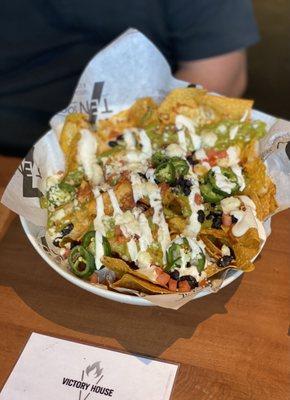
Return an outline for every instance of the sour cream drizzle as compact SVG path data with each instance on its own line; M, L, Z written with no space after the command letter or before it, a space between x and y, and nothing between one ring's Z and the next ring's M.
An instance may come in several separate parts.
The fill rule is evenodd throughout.
M125 143L126 143L126 147L129 149L135 149L136 145L136 141L132 131L128 130L125 130L123 135Z
M244 195L241 195L236 197L230 197L222 200L221 205L224 212L234 216L238 220L232 227L232 234L237 237L244 235L248 230L248 229L253 228L257 229L259 237L262 241L266 241L266 236L264 227L261 221L257 218L256 213L256 208L255 204L249 197ZM245 209L240 209L242 202L244 205Z
M235 186L235 183L231 182L226 176L221 173L221 171L220 167L216 166L212 168L212 170L215 175L216 184L220 189L226 193L230 194L232 190Z
M195 127L193 121L187 117L182 115L177 115L175 120L175 124L177 129L182 132L184 127L185 128L186 128L191 139L194 149L194 150L198 150L201 146L201 138L200 136L196 134ZM180 136L178 135L180 145L183 149L182 143L180 141ZM184 149L187 150L187 147L185 142L185 146Z
M108 191L108 195L109 195L114 212L114 217L117 214L121 214L123 213L119 205L118 201L114 192L113 189L109 189Z
M104 213L104 205L102 196L99 192L97 188L95 191L94 189L94 193L96 200L96 217L94 221L95 237L95 261L96 269L98 270L101 268L102 264L101 260L104 255L103 240L103 234L105 237L105 229L103 224L102 219L105 214Z
M94 187L103 182L104 178L102 168L98 165L96 157L97 147L97 141L94 135L87 129L80 129L81 138L78 142L77 149L77 160L79 164L83 166L85 174L93 187Z
M202 204L197 205L195 201L196 195L200 195L199 183L197 177L197 176L190 168L189 171L190 179L192 183L191 190L190 195L189 193L188 199L191 210L191 215L189 219L189 223L187 227L185 229L185 234L189 237L196 236L199 232L201 227L201 223L198 220L198 211L200 210L204 210L204 205Z

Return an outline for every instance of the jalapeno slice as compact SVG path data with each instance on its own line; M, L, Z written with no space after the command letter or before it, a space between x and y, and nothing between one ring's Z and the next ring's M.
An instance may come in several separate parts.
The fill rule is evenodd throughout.
M93 255L81 245L74 247L71 252L68 259L69 264L73 273L79 277L83 278L87 278L91 276L95 270L95 260Z
M173 183L174 183L175 179L175 171L173 166L171 162L170 161L167 161L163 162L156 168L155 173L155 178L156 178L158 182Z
M200 191L205 202L215 203L219 203L225 196L214 191L212 186L208 183L204 184L201 184L200 187Z
M83 247L87 250L92 254L95 255L95 231L93 230L88 232L83 236L82 243ZM111 249L110 244L108 240L104 235L102 238L102 242L105 256L110 256L111 254Z
M187 174L189 170L189 166L187 162L183 159L178 157L172 157L170 160L174 168L176 177L177 178L181 177Z
M73 171L70 171L65 178L64 181L66 183L73 186L80 186L81 183L84 177L84 173L82 169L81 170L80 168Z
M108 240L104 235L103 237L103 243L104 255L106 256L110 256L111 254L112 253L110 244Z
M95 242L95 232L93 229L92 231L88 231L83 237L82 239L82 243L83 247L87 249L92 243L94 240Z
M168 249L167 253L166 254L166 259L167 263L166 267L166 271L169 272L175 269L176 268L180 267L181 256L180 251L180 245L176 243L173 243Z
M221 190L219 186L217 185L216 180L215 174L211 169L208 173L207 177L209 182L212 186L216 192L222 195L227 196L237 193L239 189L238 179L236 175L232 170L231 168L220 167L221 174L225 176L230 182L234 184L230 194Z
M205 256L203 252L201 251L196 259L193 263L196 267L199 273L200 273L204 270L205 264Z
M168 161L168 157L166 156L164 152L160 151L156 151L158 152L154 153L151 159L152 165L155 168L160 164L163 162Z

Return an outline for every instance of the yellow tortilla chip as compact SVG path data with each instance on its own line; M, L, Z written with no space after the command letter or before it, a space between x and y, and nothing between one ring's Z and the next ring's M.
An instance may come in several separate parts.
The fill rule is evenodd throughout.
M138 99L128 111L128 118L134 127L144 128L153 124L158 124L158 115L157 113L158 105L149 97L144 98Z
M138 270L134 270L130 268L130 267L124 260L116 258L104 256L102 260L103 265L114 272L119 280L124 274L129 274L148 282L155 284L155 280L151 279L146 275L142 274L142 271Z
M265 220L269 215L275 211L277 207L277 203L275 197L276 192L276 188L274 184L270 178L267 174L266 167L262 160L258 157L251 161L247 161L243 166L246 177L246 187L243 193L251 198L254 202L256 206L257 216L261 221Z
M113 288L121 287L139 291L148 294L167 294L172 293L172 292L165 288L158 285L156 285L148 281L146 281L136 276L126 273L118 281L110 285Z
M206 273L207 278L210 278L219 273L228 269L233 268L231 269L237 268L233 265L230 265L226 267L220 268L215 264L210 264L204 269L205 275Z
M236 259L236 264L238 268L246 272L252 271L255 268L251 260L257 255L260 249L260 244L261 246L260 240L257 229L251 227L245 234L238 238L233 236L231 237L233 242L232 247L234 251Z
M210 107L212 109L223 118L227 118L235 120L240 120L247 112L247 119L250 119L252 106L253 106L253 101L251 100L232 98L221 96L212 95L207 93L201 99L200 104Z
M103 265L114 272L115 273L117 278L119 279L125 274L131 272L131 270L130 268L124 260L116 258L111 257L103 256L102 261Z
M191 118L197 117L198 109L197 99L206 92L202 89L190 88L178 88L171 91L161 103L158 109L159 119L165 124L174 124L176 115L181 114Z

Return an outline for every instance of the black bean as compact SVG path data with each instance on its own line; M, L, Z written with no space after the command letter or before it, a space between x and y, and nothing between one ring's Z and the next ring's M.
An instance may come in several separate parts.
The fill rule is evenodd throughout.
M67 235L72 231L74 227L73 223L70 223L64 227L60 233L62 237Z
M234 224L239 221L238 220L234 215L231 215L231 219L233 224Z
M216 229L220 229L222 225L222 219L223 218L219 217L214 216L212 223L212 228Z
M236 257L233 249L231 247L230 249L230 254L233 260L234 259L236 258Z
M138 268L138 267L135 262L131 261L127 261L127 263L132 270L137 270Z
M170 277L173 279L178 280L179 278L179 271L178 270L174 270L174 271L170 273Z
M183 186L183 191L184 195L189 196L191 192L191 188L187 186L185 186L184 188Z
M109 141L108 144L110 147L114 147L118 145L117 141Z
M197 212L198 216L197 218L198 222L203 223L205 219L205 214L203 210L198 210Z
M189 83L191 84L188 84L187 88L196 88L197 86L197 85L193 83Z
M226 255L224 256L217 261L217 265L219 268L223 268L228 266L231 262L233 259L234 258L230 255L231 256Z
M62 237L56 237L53 241L53 245L57 247L60 247L60 243L62 239Z
M223 212L221 211L214 211L213 213L214 217L218 217L222 216Z
M199 163L199 161L195 159L194 160L192 156L187 156L186 158L188 162L191 166L193 166Z
M194 277L190 275L185 275L187 276L183 276L178 280L186 280L188 282L192 289L193 288L194 288L198 286L198 282L197 281Z
M146 211L147 211L150 207L151 206L145 203L140 200L139 199L136 203L137 207L141 209L141 210L145 212Z
M148 179L144 173L138 172L138 174L139 176L147 181L148 181Z
M209 213L206 217L207 220L210 220L214 218L214 215L211 213Z

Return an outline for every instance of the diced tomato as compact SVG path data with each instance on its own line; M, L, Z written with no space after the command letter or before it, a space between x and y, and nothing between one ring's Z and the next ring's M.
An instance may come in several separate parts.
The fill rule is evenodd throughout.
M202 196L198 193L195 193L194 198L194 200L197 205L201 205L203 202Z
M206 155L207 153L208 160L207 160L211 167L217 165L217 160L223 158L227 157L227 155L228 155L226 150L221 150L209 149L207 150L206 151Z
M182 280L184 281L179 281L178 284L178 288L179 292L187 292L191 291L191 288L189 284L186 280Z
M157 276L156 281L159 285L164 286L166 286L170 279L170 275L164 272L161 273L161 274Z
M161 192L161 196L162 195L168 191L169 187L170 186L166 183L161 183L160 188Z
M163 269L157 266L155 266L155 272L156 272L158 276L164 272Z
M203 280L199 282L199 287L203 287L202 288L207 286L207 281L208 280L204 279Z
M208 162L210 165L212 167L216 165L217 165L217 159L215 158L211 158L213 159L209 159Z
M217 151L214 149L207 149L206 152L207 157L210 159L216 157L216 155Z
M220 150L222 151L217 151L217 157L220 158L224 158L228 156L228 154L226 150Z
M228 227L232 225L232 220L231 215L223 213L222 218L222 223L223 225Z
M93 284L99 283L99 280L97 274L94 273L90 276L89 281L90 279L90 283L95 283Z
M173 279L170 279L168 283L169 290L172 291L176 291L177 289L177 281Z

